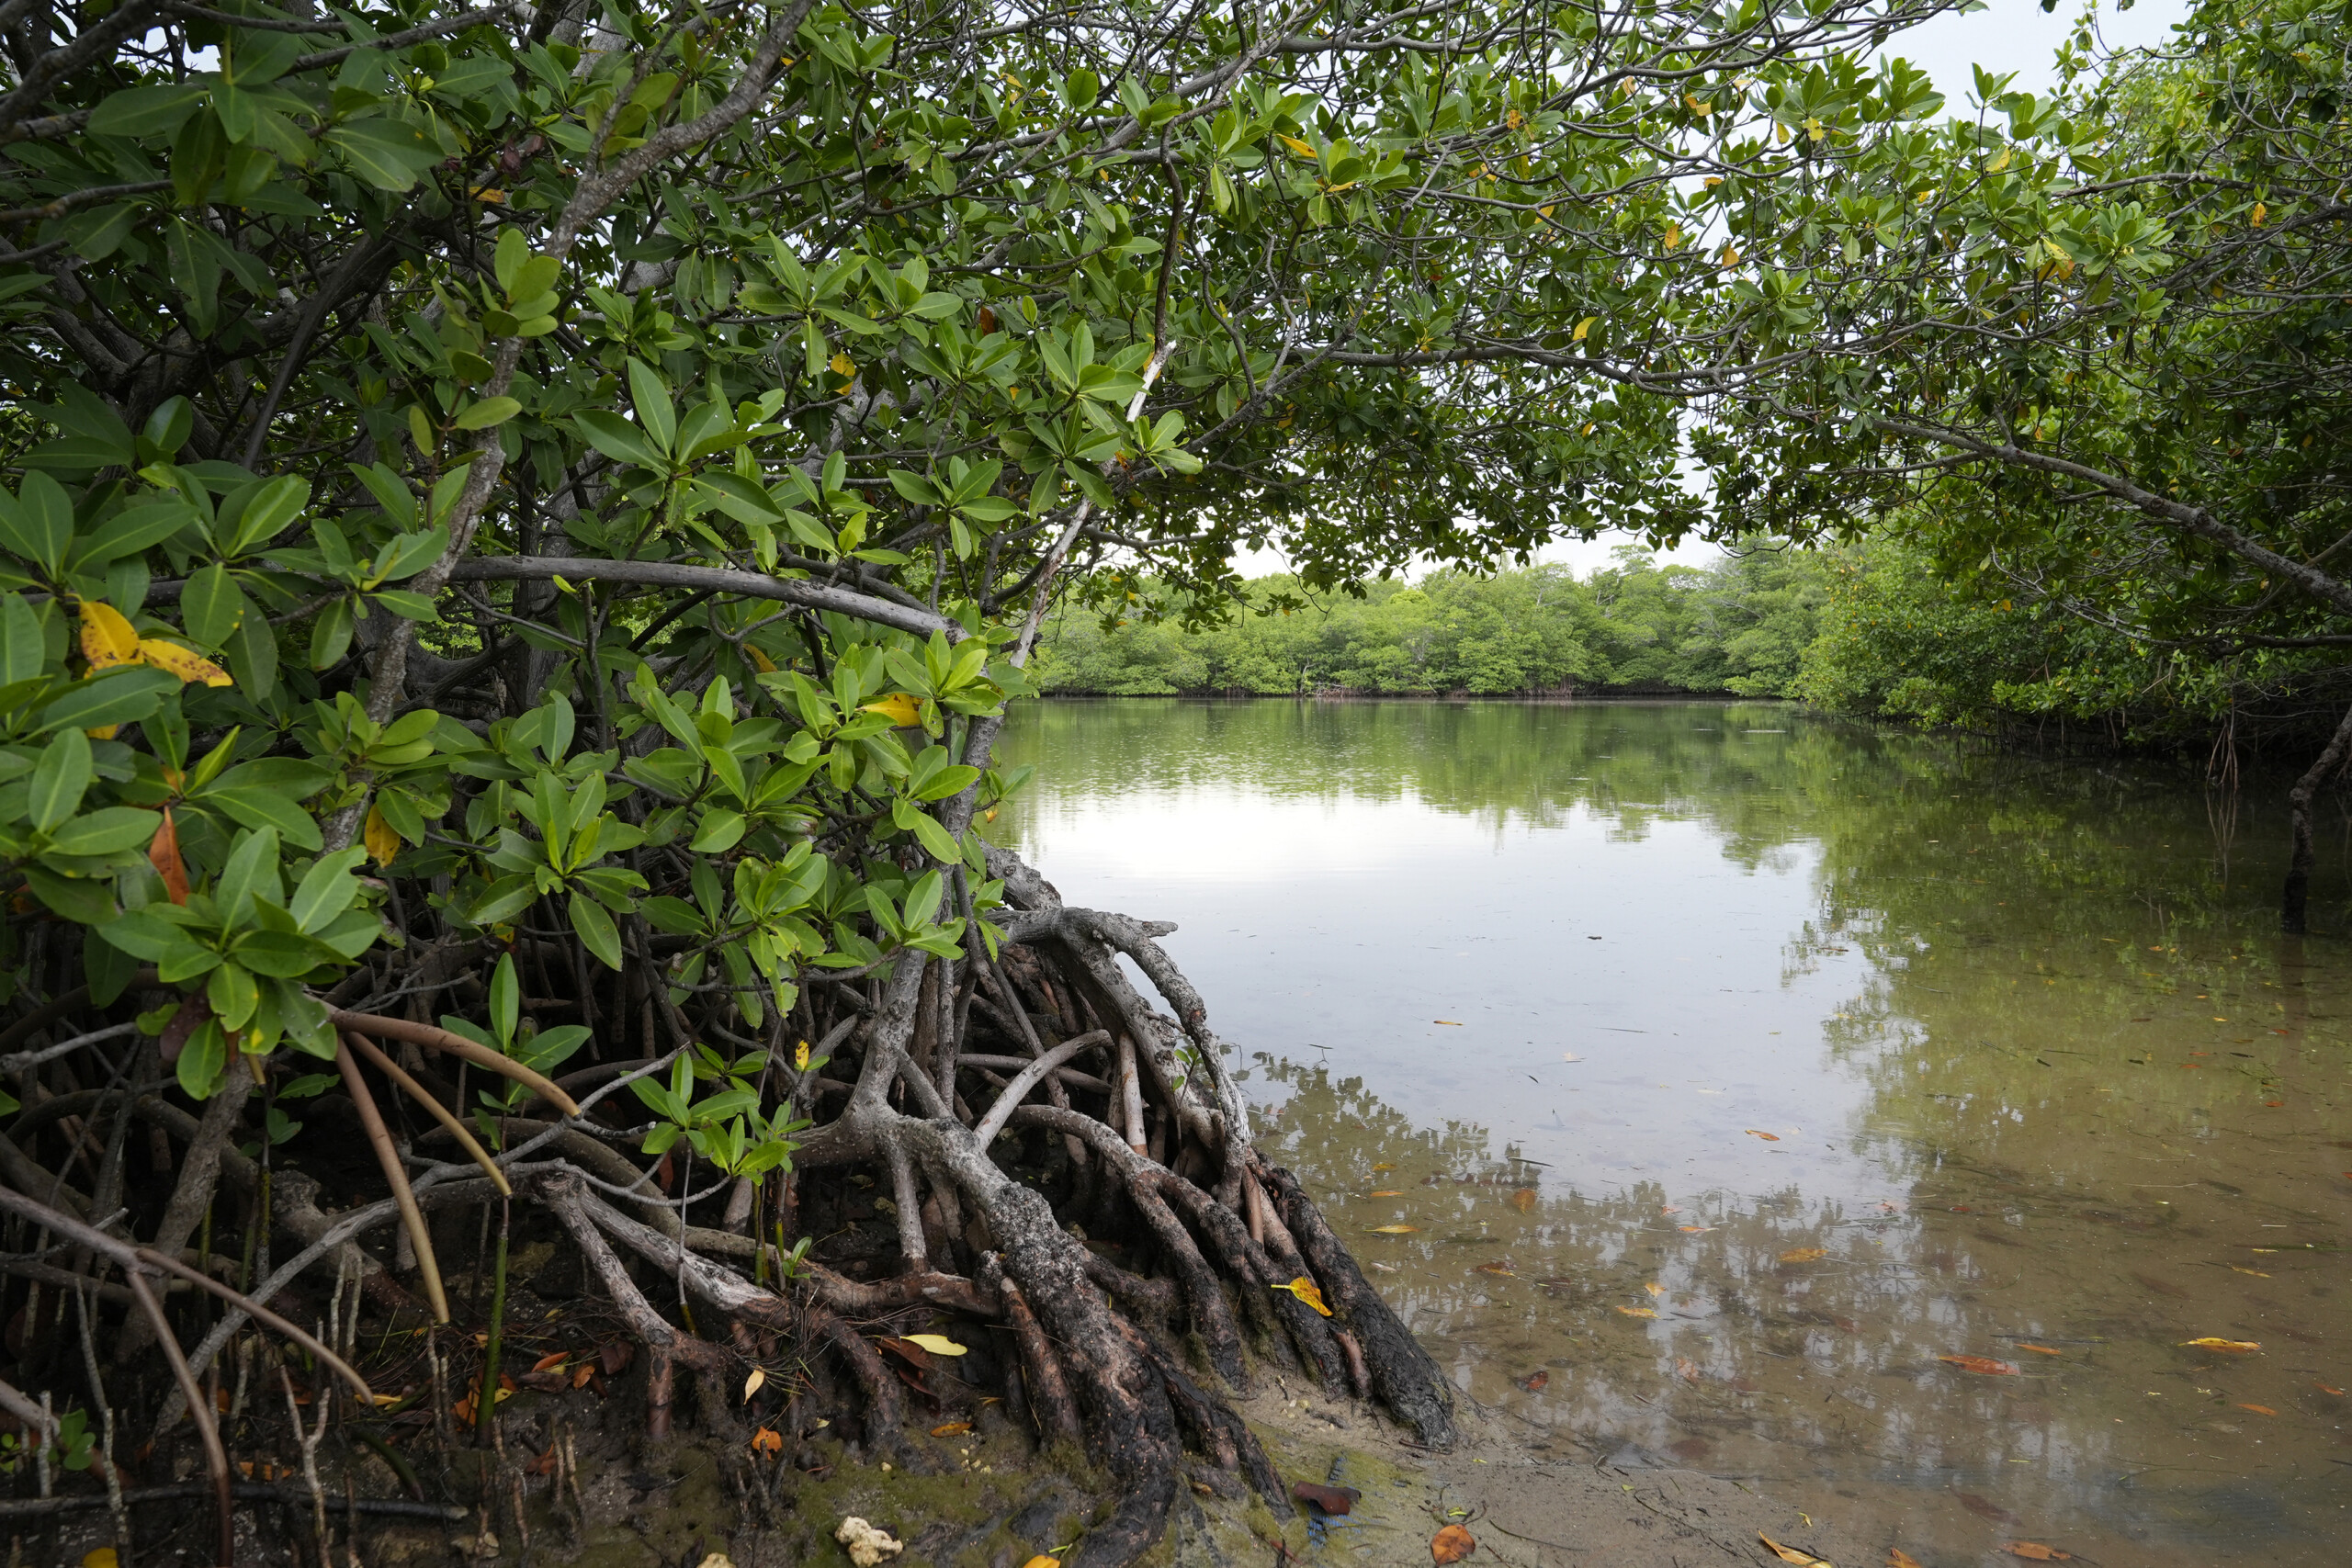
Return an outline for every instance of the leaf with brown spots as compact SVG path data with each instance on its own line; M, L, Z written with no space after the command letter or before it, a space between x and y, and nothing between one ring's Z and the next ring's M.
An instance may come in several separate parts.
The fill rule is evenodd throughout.
M1461 1525L1446 1525L1437 1532L1430 1544L1434 1562L1442 1566L1462 1562L1476 1550L1476 1542L1471 1533Z

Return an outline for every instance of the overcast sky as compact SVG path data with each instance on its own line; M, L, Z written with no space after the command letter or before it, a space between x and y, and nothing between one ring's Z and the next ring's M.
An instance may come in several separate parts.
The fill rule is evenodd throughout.
M1948 15L1892 39L1885 52L1924 67L1946 98L1946 115L1971 113L1975 63L1995 73L2015 73L2012 89L2042 92L2055 86L2054 57L2081 11L2080 0L2061 0L2054 13L2043 13L2037 0L1991 0L1984 9L1966 16ZM2107 0L2099 6L2098 31L2109 48L2160 44L2187 11L2186 0L2142 0L2130 10L2120 12ZM1610 563L1611 550L1631 538L1616 534L1589 541L1565 542L1545 548L1540 559L1569 562L1580 575ZM1271 552L1260 552L1241 562L1241 570L1253 576L1283 570L1283 562ZM1667 558L1698 566L1720 554L1713 546L1687 544Z

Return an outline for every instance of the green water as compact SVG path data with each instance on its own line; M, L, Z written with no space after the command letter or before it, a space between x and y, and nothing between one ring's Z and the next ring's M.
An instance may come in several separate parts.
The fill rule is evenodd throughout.
M1301 1174L1465 1393L1553 1454L1690 1466L1744 1479L1937 1564L2014 1561L2005 1543L2036 1541L2107 1564L2337 1563L2352 1517L2352 1317L2344 1228L2352 1213L2350 842L2336 807L2324 807L2312 938L2277 935L2280 801L2256 790L2231 803L2178 769L2045 762L1867 730L1776 705L1202 704L1128 701L1026 707L1006 749L1040 776L997 823L1073 902L1181 922L1168 942L1244 1057L1261 1143Z

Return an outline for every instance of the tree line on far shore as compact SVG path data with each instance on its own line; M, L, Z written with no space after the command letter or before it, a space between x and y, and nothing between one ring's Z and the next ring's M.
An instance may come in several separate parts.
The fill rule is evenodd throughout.
M1857 717L2134 748L2185 750L2324 736L2335 718L2311 650L2267 649L2219 651L2157 646L2019 592L2003 578L1961 581L1922 549L1894 541L1796 549L1772 541L1749 545L1703 567L1661 563L1639 547L1620 547L1611 565L1578 576L1565 565L1532 565L1484 574L1442 568L1416 580L1370 581L1360 596L1310 591L1288 574L1257 579L1223 612L1147 580L1121 579L1051 621L1035 669L1040 691L1057 695L1326 695L1514 697L1691 694L1794 699Z

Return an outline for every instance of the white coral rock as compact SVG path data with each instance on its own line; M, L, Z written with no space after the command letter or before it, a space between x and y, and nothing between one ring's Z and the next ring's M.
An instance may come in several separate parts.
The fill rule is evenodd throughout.
M854 1568L872 1568L885 1558L897 1555L904 1550L903 1544L860 1517L846 1517L836 1531L836 1540L846 1548Z

